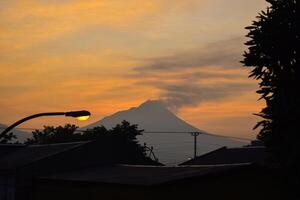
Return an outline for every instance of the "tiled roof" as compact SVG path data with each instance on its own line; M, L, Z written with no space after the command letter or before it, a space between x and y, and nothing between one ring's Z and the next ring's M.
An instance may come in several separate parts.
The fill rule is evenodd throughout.
M40 177L40 180L53 181L81 182L90 183L99 183L101 184L106 183L111 184L134 185L153 185L166 183L170 183L174 181L187 179L225 171L239 166L229 166L207 167L175 167L153 166L145 166L123 165L112 165L114 166L97 167L82 169L64 173L54 174L42 177Z
M0 157L2 157L11 153L25 147L25 145L21 144L0 144Z
M88 142L75 142L71 143L60 143L56 144L38 145L31 145L24 147L26 148L21 148L15 151L0 158L0 170L14 169L20 166L22 166L39 160L56 154L62 152L69 150L87 143Z

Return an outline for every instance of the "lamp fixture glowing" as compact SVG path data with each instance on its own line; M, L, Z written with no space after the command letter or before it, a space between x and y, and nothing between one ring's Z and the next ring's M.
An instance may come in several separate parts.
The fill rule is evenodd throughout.
M82 111L78 111L62 112L56 112L44 113L40 113L32 115L31 115L20 120L11 125L4 130L1 134L6 134L10 131L15 127L24 122L34 118L46 116L55 116L64 115L68 117L74 117L78 119L79 120L86 120L90 117L91 113L89 111L83 110Z
M81 111L73 111L67 112L66 111L65 116L69 116L74 117L79 120L82 121L89 119L89 118L91 114L89 111L83 110Z
M90 116L88 114L87 116L83 116L77 117L75 118L80 121L84 121L88 119L89 119Z

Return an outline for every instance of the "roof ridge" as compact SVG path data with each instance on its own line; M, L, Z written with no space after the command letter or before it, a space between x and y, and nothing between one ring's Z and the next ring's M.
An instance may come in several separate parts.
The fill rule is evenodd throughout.
M35 147L50 146L57 146L69 144L83 144L91 142L93 140L86 140L88 141L84 141L70 142L57 143L41 144L35 144L29 145L26 147Z
M2 146L18 146L23 147L21 146L26 146L26 144L0 144L0 148Z
M224 147L221 147L217 149L214 150L202 155L198 156L195 158L193 158L184 162L179 164L179 166L181 165L185 165L191 161L194 160L209 156L210 155L223 150L228 149L227 146L222 146Z
M227 149L225 150L230 149L226 146L222 146L224 147L221 147L217 149L214 150L202 155L196 157L196 159L199 158L201 158L214 153L217 152L221 151Z
M263 146L245 146L243 147L236 147L228 148L228 150L233 149L257 149L255 148L260 149L264 149L267 147Z
M29 149L31 151L36 151L40 150L38 148L49 147L47 148L53 147L57 147L62 146L59 148L64 147L61 149L55 150L51 152L35 156L33 159L30 159L20 163L15 164L9 168L14 169L16 169L22 166L27 166L33 163L38 162L43 160L60 154L83 146L84 145L86 145L91 142L87 141L85 142L80 142L64 143L60 143L60 145L38 145L26 146L11 153L2 157L1 156L0 162L2 162L6 159L10 160L9 159L10 156L18 155L21 152L25 150L25 151ZM65 144L65 147L61 144ZM35 146L36 148L36 149L33 147L31 146ZM68 145L66 145L66 144L70 144Z
M61 151L57 152L44 156L42 156L42 157L38 159L24 164L23 166L29 165L37 161L43 160L50 157L57 155L61 153L66 152L79 147L83 145L90 143L88 142L81 142L83 143L77 142L73 142L75 143L66 143L69 144L77 144L79 145L72 146L65 149ZM62 144L64 143L59 143Z

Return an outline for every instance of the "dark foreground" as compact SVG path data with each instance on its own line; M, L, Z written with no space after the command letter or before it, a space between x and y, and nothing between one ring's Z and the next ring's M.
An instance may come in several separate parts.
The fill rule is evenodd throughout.
M289 180L281 171L273 170L268 168L251 165L224 170L214 173L210 173L196 177L183 178L183 179L165 182L158 184L143 185L139 184L105 183L99 183L84 181L56 180L54 179L41 179L36 181L32 196L37 200L70 199L74 200L81 199L89 200L108 199L147 199L145 200L155 199L228 199L232 200L237 199L299 199L295 189L297 185L294 181Z

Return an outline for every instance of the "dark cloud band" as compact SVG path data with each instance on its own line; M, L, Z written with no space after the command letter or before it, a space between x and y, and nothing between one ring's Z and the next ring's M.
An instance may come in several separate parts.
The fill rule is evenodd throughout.
M210 44L202 48L190 50L191 51L182 52L169 56L147 59L144 64L135 68L135 73L130 77L136 77L138 80L136 84L139 85L143 84L157 88L160 92L160 99L164 101L169 107L175 110L179 109L184 106L192 106L207 101L218 101L230 97L237 97L246 91L253 88L253 84L249 82L245 82L246 76L246 68L245 73L241 73L242 66L239 62L243 51L243 41L242 36L230 39Z

